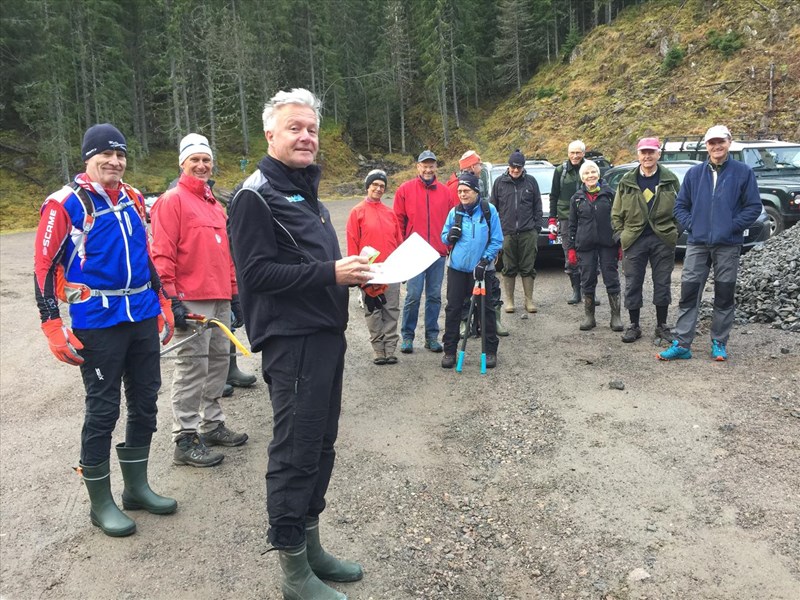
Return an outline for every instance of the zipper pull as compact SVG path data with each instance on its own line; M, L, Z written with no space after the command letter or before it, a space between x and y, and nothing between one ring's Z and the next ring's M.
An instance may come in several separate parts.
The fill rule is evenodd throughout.
M323 224L325 224L326 220L325 222L324 216L320 215L320 219Z

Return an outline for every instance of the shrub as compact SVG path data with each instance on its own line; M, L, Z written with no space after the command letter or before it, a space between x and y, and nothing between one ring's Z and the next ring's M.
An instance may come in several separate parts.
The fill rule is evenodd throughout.
M549 86L544 86L536 89L536 98L538 99L547 98L555 95L557 91L555 87Z
M671 71L681 64L685 56L685 51L677 45L668 50L663 60L661 67L662 73L667 73Z
M573 51L581 42L581 35L577 29L570 29L561 48L563 58L565 62L569 62L570 57Z
M722 34L715 30L710 30L706 35L709 45L718 50L726 57L730 57L744 46L744 42L740 34L734 31L730 31L726 34Z

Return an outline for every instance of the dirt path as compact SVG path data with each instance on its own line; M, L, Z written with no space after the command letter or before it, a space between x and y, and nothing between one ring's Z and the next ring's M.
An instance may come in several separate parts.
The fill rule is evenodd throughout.
M651 339L624 346L608 327L608 301L598 309L599 328L586 334L577 330L581 309L565 304L567 278L553 262L540 268L535 293L540 312L524 321L514 314L503 318L512 335L501 340L498 369L482 377L473 358L462 375L439 368L439 357L419 348L395 366L372 366L365 327L352 294L344 405L336 467L322 523L327 546L364 564L367 576L360 583L338 586L351 600L596 598L609 599L797 599L800 595L800 336L756 325L736 327L729 346L732 361L714 364L706 357L706 330L698 336L695 360L659 364ZM83 391L77 369L58 363L49 355L32 296L32 233L0 237L0 395L0 596L4 599L62 598L67 599L280 598L277 558L265 551L264 472L272 419L263 382L224 403L230 424L251 434L246 446L226 450L227 458L218 468L205 470L171 466L169 387L173 365L165 359L158 431L154 439L150 467L154 488L179 499L179 512L167 517L135 513L139 532L127 539L109 539L89 524L87 494L71 468L78 460ZM353 201L329 203L340 236ZM122 483L114 460L111 483L118 498ZM643 330L653 331L652 308L643 310ZM240 359L247 371L258 371L258 358ZM611 379L624 381L624 391L609 389Z

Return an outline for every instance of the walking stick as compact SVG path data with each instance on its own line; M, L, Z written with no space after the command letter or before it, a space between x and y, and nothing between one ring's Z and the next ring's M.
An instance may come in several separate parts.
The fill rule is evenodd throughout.
M456 372L462 372L466 345L471 329L471 322L473 315L477 296L479 295L479 290L476 282L470 302L470 306L468 311L467 324L467 329L461 343L461 348L458 355L456 368Z
M485 375L486 371L486 287L485 280L481 280L478 287L480 295L481 309L480 323L481 331L481 364L480 373Z

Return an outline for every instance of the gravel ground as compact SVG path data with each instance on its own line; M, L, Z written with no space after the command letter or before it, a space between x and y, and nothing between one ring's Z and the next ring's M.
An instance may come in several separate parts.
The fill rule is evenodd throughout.
M598 308L598 328L588 333L577 330L582 308L566 305L568 281L556 261L542 260L534 291L539 313L522 320L519 313L502 318L511 335L500 342L498 369L479 376L475 341L470 341L464 374L441 370L439 357L420 348L394 366L373 366L365 327L353 292L338 457L322 523L323 542L334 552L363 562L366 574L361 583L336 585L352 600L482 599L797 599L800 595L800 359L800 335L757 323L737 324L729 343L730 361L718 364L709 359L707 323L701 322L692 360L666 364L655 360L654 311L648 304L642 314L643 339L626 345L608 327L608 301ZM87 494L71 467L77 464L82 416L82 388L77 370L54 361L39 330L31 286L33 234L3 235L0 294L1 363L0 380L0 598L70 599L281 598L276 555L265 551L264 473L272 420L264 384L238 391L225 405L230 427L250 433L246 446L225 450L226 460L216 469L171 466L169 387L173 365L165 359L159 430L153 442L150 467L153 488L179 499L179 512L167 517L135 513L139 531L128 539L107 538L89 523ZM340 237L353 200L329 203ZM112 486L118 498L122 487L117 464L112 465ZM244 369L258 372L258 357L239 359ZM680 264L672 277L677 299Z

